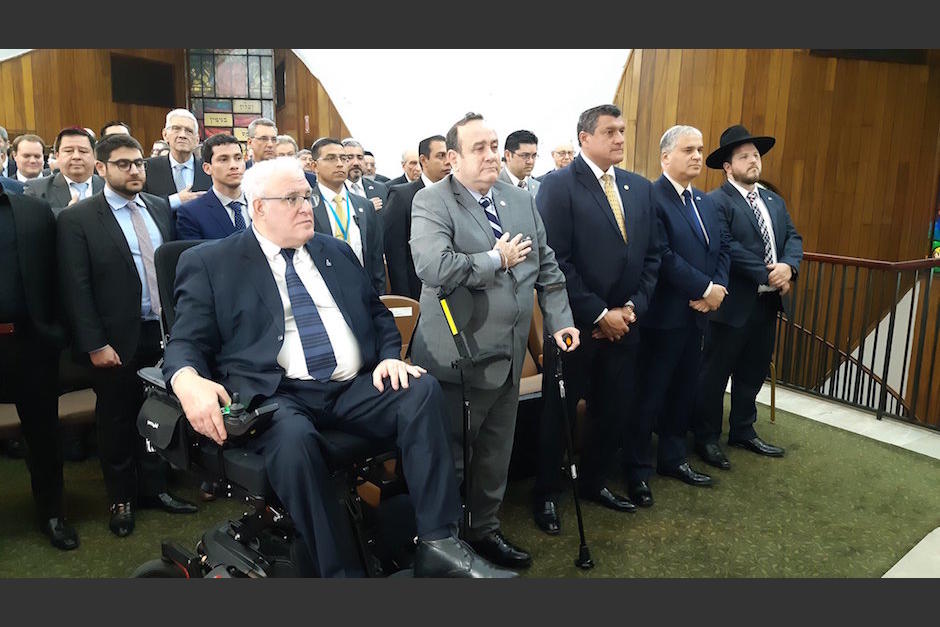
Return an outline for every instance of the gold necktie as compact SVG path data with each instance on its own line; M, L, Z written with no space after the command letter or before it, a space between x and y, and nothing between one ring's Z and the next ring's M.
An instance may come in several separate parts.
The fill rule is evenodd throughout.
M348 231L349 227L348 222L348 213L341 212L341 208L343 208L343 198L341 194L337 194L333 200L337 221L342 226L342 230L338 227L334 232L334 237L347 241L348 241ZM347 235L343 236L343 231L345 231ZM343 222L344 218L347 222Z
M602 176L604 191L609 203L614 217L625 243L627 242L627 236L625 228L624 218L617 197L617 193L614 186L612 176L607 173Z

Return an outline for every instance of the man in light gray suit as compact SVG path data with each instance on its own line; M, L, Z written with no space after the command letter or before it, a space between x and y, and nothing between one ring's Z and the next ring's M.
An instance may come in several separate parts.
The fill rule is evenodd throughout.
M573 337L572 351L580 342L563 285L565 280L547 243L544 227L532 196L524 190L497 180L499 157L497 136L479 114L468 113L448 131L445 142L454 173L417 192L413 200L411 248L416 272L421 281L421 315L413 342L413 360L440 380L452 426L452 444L459 477L464 469L462 442L462 394L459 373L450 366L459 355L438 299L439 289L449 292L461 284L470 290L473 297L473 316L462 331L477 351L507 352L512 359L497 361L469 373L471 412L471 493L464 495L472 517L466 537L475 550L497 564L515 568L529 566L532 556L509 543L501 533L497 515L504 493L514 433L520 379L532 313L534 288L540 285L539 298L546 327L561 347L564 333Z
M46 200L52 208L54 215L58 216L63 209L77 201L86 199L99 192L104 188L104 179L94 173L95 168L94 139L86 130L78 127L71 127L61 130L54 143L54 153L59 170L56 174L31 180L26 184L25 194Z
M538 156L537 151L538 138L531 132L526 130L520 130L512 132L505 138L503 159L506 165L500 172L497 179L527 190L535 198L540 182L531 176Z

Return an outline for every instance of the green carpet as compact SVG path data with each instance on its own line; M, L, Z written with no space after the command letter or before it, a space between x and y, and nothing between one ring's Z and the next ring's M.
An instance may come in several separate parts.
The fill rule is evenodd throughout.
M780 411L775 424L769 424L767 408L762 408L757 430L765 440L788 448L786 458L768 459L740 449L725 447L733 466L731 471L708 470L718 481L713 488L693 488L673 479L654 477L650 484L657 504L634 514L619 514L592 504L583 504L587 539L597 567L584 573L572 565L579 546L573 504L566 494L561 503L563 532L556 538L538 532L530 516L531 478L510 482L502 512L503 528L508 538L532 552L534 561L526 577L879 577L929 532L940 525L940 461ZM135 532L127 538L115 538L107 528L106 499L97 459L65 464L68 515L80 533L81 547L69 553L56 550L36 531L25 462L0 457L0 577L126 577L138 564L158 556L160 540L167 537L191 548L205 529L227 517L240 515L242 505L225 499L201 505L196 515L171 515L152 510L140 511ZM194 501L197 492L192 482L180 477L173 491ZM703 471L709 468L692 456L693 466ZM614 491L625 489L619 481L610 482Z

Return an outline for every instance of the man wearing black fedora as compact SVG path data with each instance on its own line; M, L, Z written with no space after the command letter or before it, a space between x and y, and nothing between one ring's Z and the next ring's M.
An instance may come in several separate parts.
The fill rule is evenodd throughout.
M782 457L785 449L767 443L757 436L754 426L756 419L756 396L766 378L774 346L777 312L784 308L783 297L790 291L791 281L796 278L803 253L801 236L796 231L781 197L757 184L761 174L761 158L775 143L774 137L754 136L743 125L735 125L722 132L719 147L706 158L706 167L725 170L727 181L709 194L731 239L728 293L721 307L711 315L705 337L704 356L693 423L697 452L707 464L723 469L731 468L718 443L722 428L723 401L727 380L732 379L728 443L766 456Z

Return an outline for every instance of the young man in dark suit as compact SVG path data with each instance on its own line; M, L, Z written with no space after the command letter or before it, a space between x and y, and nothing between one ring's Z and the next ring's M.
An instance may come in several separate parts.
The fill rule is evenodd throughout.
M422 284L415 271L410 245L412 200L418 191L441 180L451 172L451 165L447 158L446 139L441 135L435 135L419 141L419 162L421 166L421 175L414 181L396 186L390 190L387 203L382 215L385 236L384 243L390 289L392 294L408 296L416 300L420 298Z
M160 305L153 259L154 250L175 236L168 203L159 197L141 192L146 175L140 143L128 135L114 134L100 141L96 147L97 171L107 182L103 191L64 210L57 220L60 286L73 337L73 348L93 365L93 386L97 397L96 414L99 454L110 504L110 531L121 537L133 532L137 506L155 506L172 513L195 513L195 506L170 495L166 490L167 464L152 453L147 453L134 425L144 398L143 386L136 373L140 367L154 365L161 357Z
M194 115L186 109L174 109L167 114L165 127L162 132L163 139L168 143L170 150L168 155L146 159L146 181L143 191L166 199L174 213L182 204L200 196L211 186L211 180L202 167L202 160L194 154L199 138L198 124Z
M363 575L318 442L318 430L328 427L366 437L395 438L402 452L402 464L417 522L416 576L503 577L515 575L483 561L453 535L459 514L459 498L444 425L441 392L436 380L422 368L399 361L401 341L393 318L372 287L372 281L347 243L315 231L310 189L299 160L277 159L257 164L243 177L252 216L252 227L241 233L185 251L180 258L176 283L176 317L162 371L194 429L221 444L227 437L218 403L230 403L230 392L238 392L250 407L273 401L280 405L268 428L244 444L264 457L269 482L291 516L310 560L302 573L331 577ZM231 272L232 259L239 263L240 272Z
M694 486L711 486L712 478L691 468L686 455L686 438L694 404L702 356L702 342L707 312L718 309L727 292L729 256L729 245L715 208L705 194L691 185L703 168L703 139L700 130L690 126L673 126L665 132L660 141L662 176L653 183L653 201L662 229L663 254L656 285L647 314L639 323L641 332L638 360L643 366L638 373L638 404L636 419L628 421L629 428L624 440L622 461L630 498L639 506L652 506L653 498L648 481L653 469L652 432L655 424L658 446L655 456L657 473L674 477Z
M246 201L241 188L241 182L245 172L245 163L240 144L236 138L227 134L218 134L207 138L202 147L202 167L213 181L209 192L182 205L177 211L176 220L177 237L181 240L219 239L246 228L249 222Z
M543 179L536 200L548 237L548 245L554 250L564 276L575 323L581 333L582 349L562 355L570 417L575 415L577 399L586 397L590 415L589 430L579 469L582 495L618 512L636 512L636 504L606 488L607 470L611 467L628 421L637 419L635 386L638 364L639 330L635 323L647 315L661 260L658 219L652 202L650 181L614 166L623 159L625 121L615 105L602 105L583 111L578 122L578 139L582 153L568 166ZM545 376L542 388L545 409L540 426L539 460L534 495L534 514L537 525L548 533L559 533L560 526L555 499L562 456L562 440L559 393L552 376ZM554 351L545 349L544 372L551 373L556 365Z
M728 181L708 194L719 209L719 215L730 238L730 280L728 295L721 307L710 319L705 338L704 359L693 426L698 454L709 464L724 469L731 467L718 442L722 429L723 401L727 381L731 376L731 403L728 443L765 456L782 457L785 449L767 443L758 437L753 425L756 420L756 397L767 375L774 347L777 313L784 308L783 297L789 293L792 280L796 278L803 253L802 239L794 227L782 198L757 184L761 173L761 158L775 143L774 137L752 136L743 125L735 125L722 132L719 147L708 156L706 164L710 169L724 169Z
M7 192L5 181L0 186L0 400L15 403L27 449L27 462L41 530L50 537L52 545L63 550L76 549L79 543L78 534L64 517L63 492L63 460L59 441L58 396L59 355L65 343L65 334L57 319L56 243L55 222L50 206L46 201Z

